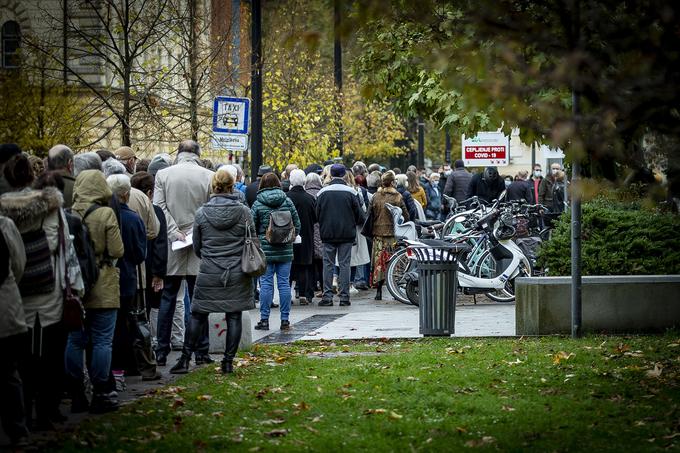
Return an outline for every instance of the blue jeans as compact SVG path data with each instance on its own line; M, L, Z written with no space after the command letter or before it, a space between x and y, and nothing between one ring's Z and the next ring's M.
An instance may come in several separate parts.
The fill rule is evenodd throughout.
M104 391L107 387L111 365L112 345L118 309L89 309L87 313L84 331L72 331L68 335L65 357L65 366L67 374L79 382L84 380L84 354L89 341L92 345L92 355L88 370L91 381L96 392Z
M260 277L260 306L261 320L268 320L270 315L270 307L273 300L274 290L273 283L274 275L276 275L280 301L280 312L282 321L288 320L291 306L290 274L292 262L282 262L280 263L268 263L266 273Z

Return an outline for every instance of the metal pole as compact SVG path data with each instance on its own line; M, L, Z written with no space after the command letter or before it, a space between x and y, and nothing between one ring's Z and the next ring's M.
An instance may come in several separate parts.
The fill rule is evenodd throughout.
M445 163L449 164L450 166L451 162L451 136L448 127L445 131Z
M337 116L337 122L338 128L336 145L341 157L344 151L344 133L342 121L342 112L341 96L343 88L342 61L341 25L341 0L334 0L334 74L336 94Z
M68 55L68 0L63 0L63 34L62 38L63 42L63 47L62 51L63 53L62 59L63 57L63 83L66 88L68 81L68 71L67 67Z
M536 164L536 150L535 141L533 141L531 145L531 171L533 174L533 170Z
M581 196L579 192L578 182L580 178L581 167L580 162L581 142L573 154L573 162L571 184L572 195L571 202L571 332L574 339L582 336L582 289L581 246ZM575 80L572 89L572 112L575 124L576 137L579 141L580 127L580 96ZM575 0L574 5L574 21L576 41L578 46L580 32L579 2Z
M424 167L424 136L425 132L424 127L424 122L422 117L418 117L418 143L417 160L417 164L416 164L419 169Z
M261 20L261 0L252 0L251 5L251 86L252 91L251 118L252 123L251 144L251 179L254 179L262 162L262 69Z

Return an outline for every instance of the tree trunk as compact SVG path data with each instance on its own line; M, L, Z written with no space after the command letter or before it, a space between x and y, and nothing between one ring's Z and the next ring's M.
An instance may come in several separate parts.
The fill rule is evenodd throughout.
M123 32L124 48L123 73L123 108L122 112L121 143L122 146L131 146L131 129L130 125L131 113L131 82L132 60L130 56L130 40L129 17L129 2L125 1L124 20L122 34Z
M189 99L191 136L194 141L198 141L199 129L200 126L198 116L198 88L197 61L198 57L197 28L199 25L199 21L197 17L197 4L196 0L189 0L188 4L189 8L189 19L190 31L188 55L189 73Z

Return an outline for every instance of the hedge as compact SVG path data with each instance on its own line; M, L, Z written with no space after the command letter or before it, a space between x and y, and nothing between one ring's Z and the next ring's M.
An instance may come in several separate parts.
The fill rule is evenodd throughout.
M607 200L597 200L582 204L582 275L653 275L680 274L680 216L669 214L662 214L639 209L639 204L623 204ZM551 239L543 244L539 253L539 265L547 269L549 275L571 275L570 248L570 222L569 213L564 213L556 223Z

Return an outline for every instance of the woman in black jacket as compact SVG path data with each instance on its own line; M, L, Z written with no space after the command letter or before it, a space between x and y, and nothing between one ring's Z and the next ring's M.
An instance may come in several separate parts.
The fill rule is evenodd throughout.
M174 374L183 374L188 372L190 358L196 347L207 324L209 314L224 312L227 323L226 343L221 368L223 373L233 373L233 360L237 351L241 336L241 317L242 311L254 308L252 278L241 271L241 258L244 245L247 225L252 229L253 222L249 209L239 201L239 194L233 193L234 177L226 171L218 171L212 176L212 198L196 212L193 234L193 247L196 254L201 260L191 306L191 317L185 339L182 355L170 372Z
M301 243L293 246L294 255L291 276L291 280L296 282L296 288L299 295L299 305L307 305L311 303L314 295L314 270L313 266L314 248L314 226L317 222L316 213L316 202L314 197L305 191L304 185L306 177L304 171L295 168L289 176L290 188L287 194L297 210L301 225L300 235Z

